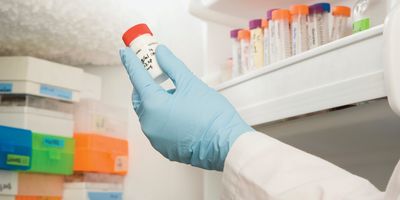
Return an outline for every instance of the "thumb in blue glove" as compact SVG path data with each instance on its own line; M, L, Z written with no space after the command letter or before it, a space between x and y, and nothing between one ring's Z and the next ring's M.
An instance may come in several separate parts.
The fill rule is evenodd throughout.
M128 48L120 50L121 59L128 73L135 90L133 94L133 102L134 108L139 118L142 130L150 141L153 147L165 157L172 161L176 161L188 164L205 169L222 171L224 167L224 163L229 150L237 138L242 134L253 131L251 127L243 121L230 103L221 95L209 87L190 72L184 64L169 50L161 44L156 51L157 60L164 73L172 80L177 89L166 91L157 84L156 84L132 50Z

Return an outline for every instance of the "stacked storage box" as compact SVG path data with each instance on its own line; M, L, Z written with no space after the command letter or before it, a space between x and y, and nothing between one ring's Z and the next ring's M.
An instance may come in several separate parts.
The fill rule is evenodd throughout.
M124 176L128 171L128 143L126 139L127 129L127 111L119 108L103 104L96 100L91 98L87 98L80 101L77 105L74 113L75 123L75 129L74 138L76 142L74 167L75 175L66 177L64 196L64 200L75 200L79 199L86 200L121 200L123 197L123 184Z
M0 199L15 199L22 200L47 199L51 200L62 199L64 183L64 175L72 175L75 147L73 136L74 123L73 116L73 103L78 102L80 98L81 85L83 77L83 69L76 68L29 57L0 57L0 125L4 126L0 128L0 169L7 170L17 170L22 172L2 171L0 175Z

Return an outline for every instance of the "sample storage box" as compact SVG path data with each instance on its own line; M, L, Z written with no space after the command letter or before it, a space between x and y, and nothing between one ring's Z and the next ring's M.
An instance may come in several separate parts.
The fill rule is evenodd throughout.
M65 113L30 107L22 106L24 107L14 106L0 106L0 125L2 125L26 129L38 132L46 133L54 135L69 137L73 137L73 131L74 123L72 114Z
M61 195L60 197L56 197L42 196L41 196L17 196L16 195L15 200L62 200L62 199Z
M102 136L104 135L75 133L74 137L76 144L75 152L74 171L81 172L95 172L102 173L123 174L127 174L128 164L128 144L127 140L117 139L117 138Z
M41 96L75 102L79 101L80 95L80 91L82 87L82 82L83 70L78 68L59 64L31 57L0 57L0 93L6 93L29 94Z
M31 165L32 147L32 135L31 131L27 130L8 127L4 126L0 126L0 169L13 170L26 170L30 169Z
M75 122L75 132L84 133L92 133L105 135L122 139L126 139L127 131L127 122L128 114L126 110L121 108L104 104L98 101L92 100L82 100L75 106L74 118Z
M73 113L74 105L73 103L60 100L52 99L44 97L36 96L25 94L0 94L0 106L9 107L29 107L42 109L47 110L54 111L71 114Z
M77 172L73 174L73 175L65 177L65 182L79 182L98 183L110 183L123 184L124 180L124 176L120 175L112 174L96 173L84 172Z
M43 173L56 174L69 175L73 173L74 152L75 142L73 138L69 138L42 134L33 132L32 137L32 164L30 172Z
M4 171L0 170L0 195L6 196L11 195L16 195L18 190L18 173L16 172L8 171ZM3 198L1 197L0 197L1 200Z
M15 200L16 197L13 195L1 195L0 193L0 200Z
M32 196L53 197L57 197L62 196L64 187L64 177L59 175L40 174L28 173L19 173L18 178L18 191L17 196Z
M63 198L63 200L118 200L122 200L123 198L123 188L121 184L115 184L93 183L66 183Z
M85 99L100 100L101 98L101 94L102 86L101 81L102 83L101 77L87 73L85 73L83 74L83 78L84 84L82 85L81 98L81 99Z

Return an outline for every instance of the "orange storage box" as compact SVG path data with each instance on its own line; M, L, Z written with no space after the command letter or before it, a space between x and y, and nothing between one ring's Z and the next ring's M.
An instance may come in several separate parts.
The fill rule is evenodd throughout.
M62 200L62 197L55 197L39 196L16 196L15 200Z
M106 136L97 134L81 133L75 133L74 138L76 143L75 154L74 167L74 171L79 172L88 172L105 173L118 174L125 175L128 170L128 141L126 140Z

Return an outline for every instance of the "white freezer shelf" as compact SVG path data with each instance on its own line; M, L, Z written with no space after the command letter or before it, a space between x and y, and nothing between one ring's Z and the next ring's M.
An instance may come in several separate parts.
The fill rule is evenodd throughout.
M369 30L347 37L282 61L224 83L216 87L218 91L228 98L233 105L237 108L241 115L249 124L254 125L270 122L350 104L386 97L384 78L383 41L383 26L379 26Z
M267 9L280 8L288 8L292 5L297 4L305 4L310 5L315 3L324 2L328 2L334 5L344 5L352 7L355 4L356 0L343 1L337 0L330 0L326 1L316 0L271 0L269 1L263 0L198 0L191 0L189 6L189 10L191 14L201 19L233 27L240 27L247 26L249 20L257 18L265 17Z

